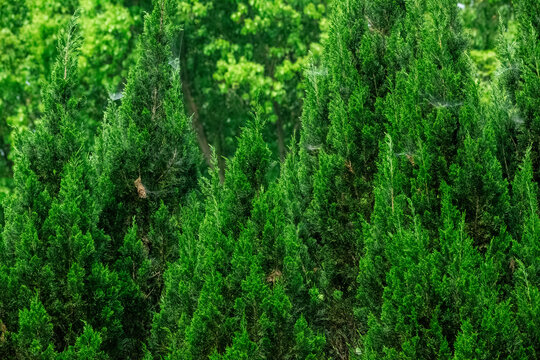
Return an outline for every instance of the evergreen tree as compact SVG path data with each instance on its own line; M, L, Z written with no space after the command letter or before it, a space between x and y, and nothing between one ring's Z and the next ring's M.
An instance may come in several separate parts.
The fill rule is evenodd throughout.
M452 204L450 189L444 182L441 191L443 195L441 217L443 222L438 239L430 239L413 210L413 221L404 226L400 222L397 230L386 244L385 253L389 268L386 279L380 316L371 312L368 331L362 339L362 359L389 358L429 359L434 358L448 359L469 356L476 358L524 358L525 354L515 317L508 301L500 301L502 287L497 284L499 273L495 259L488 257L484 258L474 246L471 238L467 236L465 229L465 219ZM475 339L474 343L468 342L471 338ZM493 242L499 241L494 237Z
M248 237L241 241L243 229L252 212L252 200L267 182L266 174L270 158L269 150L261 135L262 123L257 117L245 130L239 140L239 146L234 158L230 161L224 184L220 183L218 169L214 170L205 185L205 216L196 232L192 233L188 230L182 237L182 254L186 250L191 252L191 256L181 258L169 268L160 313L154 318L153 333L151 343L155 355L159 355L173 342L169 357L181 356L196 359L207 357L214 351L224 351L230 331L230 312L233 308L234 296L242 278L232 278L231 267L235 258L235 248L241 243L251 246L252 238Z
M75 89L76 98L83 99L85 106L77 112L84 120L82 125L87 134L93 136L99 123L110 92L116 95L120 91L134 57L135 40L142 31L142 11L151 7L151 1L55 0L45 2L38 0L20 0L14 1L2 0L0 27L3 35L0 41L1 54L0 81L3 90L0 102L0 192L11 191L14 185L12 180L15 142L19 132L27 130L36 130L40 119L44 102L39 96L43 91L43 82L49 78L60 50L57 47L59 33L69 22L73 12L80 8L79 24L85 36L81 43L79 76L81 85ZM93 144L93 137L85 137L86 144Z
M453 1L433 1L407 2L407 17L406 21L407 37L402 51L408 51L411 55L410 64L397 75L395 87L385 100L384 110L388 120L388 133L392 136L400 170L410 181L410 187L404 189L405 194L414 201L414 207L428 230L436 232L439 209L438 192L441 181L448 181L449 169L465 139L466 133L475 138L479 135L478 115L479 100L466 51L466 41L463 35L458 10Z
M368 328L369 314L380 314L383 291L386 284L386 274L389 268L389 264L386 255L386 244L392 241L392 234L396 232L400 226L405 226L404 212L406 207L406 198L401 190L405 182L405 178L398 169L392 137L387 135L385 141L381 146L379 165L379 170L376 176L376 184L374 189L375 203L371 218L371 223L364 226L364 254L359 261L357 300L355 314L359 322L359 329L363 334Z
M389 51L390 44L399 41L404 2L398 1L379 1L375 3L358 0L334 4L328 40L325 44L325 55L319 68L314 65L306 72L308 88L304 110L300 149L302 160L308 168L306 176L311 176L318 166L313 161L323 152L338 158L340 175L349 189L367 190L375 171L373 162L377 155L377 146L384 128L384 117L376 104L378 99L384 96L389 89L389 82L395 73L398 62ZM372 202L369 197L362 201L362 213L369 213L369 206ZM310 192L314 185L304 184Z
M437 296L432 291L431 284L436 273L434 266L437 254L431 254L429 250L429 237L419 222L419 218L413 213L409 226L400 223L397 230L386 244L386 255L390 268L386 276L386 286L383 293L383 302L380 318L371 315L369 322L369 329L364 339L365 351L363 351L363 359L400 357L412 359L447 358L450 354L449 345L442 332L441 319Z
M509 263L510 238L505 232L510 210L507 182L503 179L501 165L495 156L497 149L492 123L482 124L478 108L479 100L465 51L465 44L455 3L426 0L407 3L405 24L409 30L402 49L411 51L410 65L397 74L395 86L384 102L390 135L380 154L379 173L375 187L375 206L364 239L364 255L360 262L357 316L360 320L361 332L368 331L361 339L360 358L449 358L463 319L473 319L471 325L483 347L474 350L488 358L500 356L519 358L524 354L520 342L512 343L511 339L520 337L509 302L500 300L509 282L504 265ZM477 244L489 249L484 259L466 238L464 225ZM466 222L459 221L458 210L451 205L452 197L459 209L467 214ZM482 218L474 218L474 204L479 207ZM447 282L452 278L464 282L458 285ZM446 184L452 180L452 195ZM478 272L483 277L472 283ZM408 199L410 206L404 206L404 199ZM456 268L465 273L456 274Z
M523 156L523 151L518 146L518 137L521 132L519 122L519 116L516 109L512 106L511 101L506 91L501 88L500 81L503 77L499 77L499 81L498 86L493 86L489 95L489 103L485 105L483 115L492 129L496 146L496 152L492 155L496 155L501 165L504 178L510 181L513 179Z
M525 159L512 185L513 194L514 212L520 223L516 232L516 240L513 245L513 256L510 265L514 274L515 282L515 303L517 307L517 319L519 327L523 334L524 344L529 357L535 358L540 352L538 345L540 337L538 321L540 308L540 284L538 280L540 272L539 260L540 256L540 248L538 241L540 234L540 214L536 200L538 195L538 184L533 181L533 171L530 153L527 151Z
M44 2L27 0L2 1L0 27L3 34L0 44L2 51L2 57L0 71L0 80L3 91L0 101L0 112L1 144L0 161L1 165L0 176L3 191L12 189L14 185L10 178L14 175L12 168L15 156L14 151L18 131L25 128L34 129L42 116L42 110L40 106L44 104L40 96L43 92L43 83L49 79L57 57L59 54L57 34L69 23L71 16L77 7L75 0L64 1L61 6L56 2Z
M51 329L50 346L60 352L74 344L81 333L85 321L97 329L103 330L104 345L111 353L122 340L122 328L117 326L116 317L122 315L123 310L117 300L121 284L115 274L101 264L102 256L110 246L109 237L97 229L98 209L91 191L92 171L82 147L86 141L74 95L77 83L78 37L74 18L60 40L60 55L54 67L50 82L45 88L44 95L45 113L35 132L23 134L16 152L16 190L8 205L7 222L2 241L2 268L10 279L6 286L7 293L2 293L2 318L11 332L15 332L18 326L20 333L28 321L15 315L18 309L27 308L34 292L39 294L35 301L46 312ZM22 340L12 343L15 353L25 351ZM30 311L41 311L31 303ZM14 351L8 346L6 351Z
M163 276L163 289L160 301L160 311L155 314L152 323L152 331L148 342L152 353L156 357L165 354L170 346L176 343L177 333L182 335L189 319L187 313L191 313L196 305L198 290L202 286L199 279L193 276L197 267L197 256L199 248L197 242L199 229L205 217L205 204L197 194L193 193L187 203L181 207L178 219L182 230L178 242L179 248L177 261L170 263ZM212 205L217 204L217 199L213 199ZM220 179L215 178L218 184ZM182 341L183 337L177 340Z
M85 282L93 264L99 260L99 254L96 250L97 247L107 247L108 238L95 228L97 218L94 203L94 199L90 194L89 178L85 175L89 172L89 167L86 159L79 160L76 154L73 159L65 167L58 196L53 201L47 217L42 228L42 235L39 239L43 244L43 254L47 270L44 272L47 276L42 286L41 296L48 311L54 321L56 339L58 346L62 348L67 344L72 344L82 330L82 320L87 318L86 307Z
M106 114L101 136L97 141L93 164L97 172L96 190L101 196L99 205L103 208L100 222L107 233L113 234L117 244L126 232L134 215L144 235L150 231L151 218L162 202L169 208L174 208L197 183L198 155L182 103L178 64L171 51L171 39L177 30L171 21L177 7L170 1L155 1L153 13L146 15L144 32L139 40L137 62L131 71L123 94L122 103L118 109L111 104Z
M452 187L455 201L466 214L468 233L475 241L478 246L486 246L494 236L498 234L502 227L509 223L510 205L510 199L508 193L508 183L503 177L501 165L495 156L496 148L494 133L489 123L483 131L483 135L476 141L467 136L463 147L459 152L455 163L451 168Z
M178 60L174 58L171 48L171 42L178 30L172 21L177 8L174 1L154 1L154 10L145 17L144 31L139 40L136 65L131 69L121 104L117 109L112 103L107 110L101 136L97 141L95 154L92 161L96 174L94 192L98 194L99 224L113 239L106 256L118 272L122 287L120 295L123 309L122 327L125 334L123 354L138 357L150 328L151 314L159 300L163 283L162 277L167 264L177 259L178 235L171 218L177 215L178 206L197 185L199 162L199 155L189 123L183 109Z
M506 39L499 48L503 66L501 70L502 83L509 95L512 102L517 107L517 113L514 118L520 131L518 135L518 141L519 151L523 154L528 147L532 147L531 156L534 172L534 181L540 182L540 156L540 116L538 95L540 87L540 76L538 66L540 55L540 42L538 34L540 33L540 20L538 16L540 9L540 4L534 1L520 0L514 2L518 28L515 46Z
M312 320L316 327L327 330L327 356L344 357L348 352L347 343L354 337L357 329L352 313L355 290L355 270L362 247L362 230L364 221L372 211L373 201L372 185L376 169L375 162L378 151L378 142L382 139L386 120L380 104L390 89L395 75L407 54L393 52L403 40L403 19L405 7L405 1L351 1L334 2L329 32L321 65L312 67L307 73L308 79L300 146L300 164L298 172L300 180L300 211L303 217L298 224L303 243L307 245L316 272L312 292L323 301L315 300L317 309Z
M293 220L298 206L291 203L295 200L287 196L298 192L298 179L293 177L297 170L295 164L297 160L296 149L293 147L277 182L270 184L268 189L261 192L253 199L251 217L239 237L234 249L231 262L232 270L227 280L231 294L235 294L233 325L238 334L246 328L250 340L256 344L255 356L271 359L290 358L320 358L324 356L325 338L320 332L314 329L314 324L306 321L304 315L311 319L318 311L310 299L310 288L314 283L313 271L317 271L308 253L308 247L303 243ZM234 349L237 340L233 339L233 347L226 350Z
M83 333L77 338L75 345L71 347L60 355L58 359L95 360L107 360L108 356L104 352L100 350L102 342L102 340L99 333L94 331L91 326L85 325Z
M77 57L79 53L80 39L77 28L76 18L75 16L67 26L60 39L58 47L59 51L58 57L53 67L50 80L44 88L42 95L43 103L45 110L41 119L41 124L32 135L22 137L19 145L15 160L23 162L18 158L25 157L30 164L30 168L42 182L44 188L52 196L58 193L60 182L60 175L65 164L69 159L71 155L79 150L85 138L80 134L82 126L79 110L81 105L79 99L73 96L79 83L77 66L78 64Z
M43 94L44 112L40 124L35 132L28 131L20 136L15 155L15 160L18 164L15 172L14 179L16 190L6 206L6 228L5 241L10 241L10 232L16 232L15 223L20 223L14 218L21 217L26 211L39 230L47 214L51 200L59 191L60 183L60 175L71 154L76 153L81 146L80 125L80 119L77 112L79 101L72 96L78 82L77 73L77 61L80 39L77 31L76 22L74 18L71 23L67 26L59 41L60 54L53 68L50 81L44 85Z
M292 307L293 301L298 305L297 314L308 310L307 278L301 274L302 268L311 266L306 251L284 210L290 203L284 194L293 190L288 182L296 170L290 161L286 169L291 173L265 189L269 152L261 136L261 122L257 119L244 130L237 153L230 162L224 184L220 185L217 169L206 183L206 215L198 230L198 238L192 239L191 229L184 233L182 244L193 244L185 247L198 256L195 263L192 255L180 258L166 273L174 277L167 279L161 312L155 316L153 329L154 355L164 353L168 342L173 344L169 357L188 356L195 358L204 358L211 354L215 359L232 357L296 358L321 356L325 339L313 331L305 320L298 319L296 326ZM195 303L191 294L199 294Z
M11 279L7 288L14 286L10 291L2 294L2 317L12 332L15 328L17 310L28 306L32 292L39 290L41 304L47 306L57 283L52 266L55 262L50 240L61 240L50 238L52 228L47 224L49 217L59 210L56 197L68 196L69 207L77 207L78 201L89 202L88 196L81 199L73 198L68 189L62 190L60 178L72 155L77 153L84 139L80 132L81 124L77 111L79 101L72 96L77 86L77 62L79 38L74 17L63 33L59 42L60 54L53 68L51 79L44 87L43 98L45 109L41 122L35 132L27 132L21 136L16 150L15 181L15 191L7 203L6 226L3 230L1 263L4 271ZM79 239L79 247L84 248L85 239ZM82 216L74 214L73 224ZM61 279L66 274L67 270L56 277ZM49 308L50 315L54 317L56 313ZM71 237L64 233L55 235ZM68 181L65 186L74 186ZM63 265L69 267L65 262L59 262ZM55 337L55 345L59 339Z

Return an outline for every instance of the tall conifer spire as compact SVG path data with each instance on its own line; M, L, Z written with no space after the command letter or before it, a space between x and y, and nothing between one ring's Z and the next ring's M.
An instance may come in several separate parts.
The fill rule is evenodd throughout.
M81 147L85 141L79 117L79 100L74 96L78 86L77 65L79 38L75 15L61 36L59 44L59 54L50 79L43 93L45 112L35 131L25 133L21 136L15 162L16 187L14 195L8 205L7 221L2 240L1 273L9 278L0 296L0 319L14 334L17 330L17 309L30 309L19 312L18 331L14 343L9 342L0 351L9 358L11 351L23 357L39 356L30 352L38 349L43 350L42 358L48 358L52 350L61 350L75 343L83 329L84 321L91 323L100 329L106 327L115 331L110 319L104 319L95 313L101 313L104 307L111 309L108 316L122 312L109 302L118 291L119 284L113 281L104 285L112 287L101 305L87 294L103 291L103 283L97 281L93 286L89 286L103 249L108 247L107 237L96 228L97 214L94 198L90 192L91 169ZM28 331L37 331L37 337L46 336L49 343L41 344L34 350L23 338ZM106 336L107 344L116 341ZM110 276L109 270L104 269L105 276Z
M172 22L176 9L176 3L168 0L154 1L154 10L145 17L144 31L139 40L138 49L139 58L131 71L118 109L111 105L106 117L101 137L97 142L94 164L97 171L97 189L101 196L103 211L101 222L105 229L114 234L122 235L131 223L131 218L135 216L142 232L147 234L153 212L157 210L162 201L173 212L178 204L197 184L199 155L189 121L184 113L179 72L178 60L174 58L171 48L176 29Z
M175 221L171 219L198 184L199 154L189 120L184 113L178 60L173 56L172 43L178 29L173 22L177 4L170 0L155 0L152 12L146 15L143 33L139 39L136 64L131 70L119 107L110 104L103 127L101 136L97 141L93 165L97 174L95 192L99 196L100 216L99 224L113 239L107 258L112 259L124 288L121 301L125 310L122 322L126 336L129 340L127 354L137 357L150 328L151 313L157 306L163 286L163 273L168 262L176 260L178 256L178 232L174 229Z
M364 221L368 219L373 207L373 185L379 141L383 140L386 121L381 103L391 88L395 74L406 60L398 58L402 53L393 53L403 43L405 1L383 0L379 1L349 0L333 3L328 40L325 44L324 56L320 66L311 68L307 71L308 87L303 119L304 126L301 134L299 179L302 193L300 203L304 215L299 225L303 242L309 245L309 251L316 269L314 289L326 301L315 301L320 308L312 322L321 328L332 329L339 326L344 331L329 331L326 345L333 357L343 357L348 351L346 343L356 334L356 323L351 313L355 295L355 275L362 246L362 230Z

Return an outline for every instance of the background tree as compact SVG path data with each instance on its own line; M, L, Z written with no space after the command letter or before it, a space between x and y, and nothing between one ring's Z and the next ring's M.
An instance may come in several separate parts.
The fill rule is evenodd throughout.
M302 87L301 76L309 51L320 52L316 44L320 39L320 33L325 29L324 20L328 0L308 1L285 0L225 2L219 1L202 2L190 0L179 3L178 19L183 29L176 42L176 50L181 60L182 78L187 111L192 115L200 146L210 166L211 158L210 144L214 146L222 176L224 167L222 156L231 156L236 148L235 139L249 113L249 109L257 103L261 104L264 114L274 126L267 127L270 148L283 158L286 151L286 145L294 129L298 129L301 112Z
M512 13L512 0L478 0L473 2L464 1L457 6L462 10L464 17L464 25L472 40L471 47L477 50L491 50L495 48L497 41L499 26L501 22L507 24Z
M515 36L516 31L514 21L514 13L513 2L510 0L477 0L475 1L466 1L458 2L458 6L464 21L464 29L469 39L470 47L469 53L477 68L477 77L482 81L481 84L488 87L496 72L499 65L499 61L496 50L498 43L499 30L501 25L508 29L507 35Z
M84 99L87 104L85 115L91 145L103 118L103 112L106 108L109 100L116 100L120 97L128 77L129 71L136 63L136 49L137 39L143 31L144 13L152 10L152 0L133 1L125 0L117 1L79 0L77 5L80 10L80 17L81 31L84 36L84 40L81 45L81 54L80 67L82 87L83 91L78 95Z

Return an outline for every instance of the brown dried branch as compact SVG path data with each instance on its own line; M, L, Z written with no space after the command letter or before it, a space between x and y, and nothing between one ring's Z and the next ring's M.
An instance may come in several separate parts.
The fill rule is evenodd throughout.
M282 272L280 270L276 269L275 269L267 276L266 280L270 283L275 284L276 281L282 276Z
M134 182L134 184L137 190L139 198L144 199L148 198L147 197L147 192L145 187L142 183L141 177L139 176Z

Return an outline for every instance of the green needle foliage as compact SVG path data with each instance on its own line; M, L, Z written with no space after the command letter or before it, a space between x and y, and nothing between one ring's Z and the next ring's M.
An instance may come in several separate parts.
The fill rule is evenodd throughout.
M530 145L534 172L534 178L537 183L540 179L540 156L539 152L540 146L540 117L538 99L538 91L540 84L540 72L538 63L540 58L540 43L538 36L540 29L540 20L538 16L540 6L537 2L523 1L517 1L515 5L518 28L516 46L503 42L500 51L503 64L501 71L502 82L509 95L512 102L517 107L517 113L514 117L520 131L517 139L519 150L523 153Z
M139 41L137 64L132 68L119 108L112 103L107 110L101 136L97 142L93 163L97 173L96 184L96 191L100 194L102 211L101 221L105 229L122 236L130 225L134 216L144 235L150 232L151 218L162 202L167 206L174 208L197 184L198 168L199 159L187 118L183 111L180 80L177 60L172 54L170 42L176 30L171 20L176 8L172 3L157 3L152 13L146 16L145 29Z
M110 103L100 137L96 142L95 153L92 162L95 173L94 191L98 196L99 224L113 239L105 254L108 261L118 272L123 288L120 294L124 312L121 322L129 341L125 346L133 351L133 357L141 350L140 346L149 329L150 315L159 300L163 284L162 278L166 265L178 257L178 235L173 217L180 203L184 201L197 184L199 164L199 154L190 125L183 108L178 63L171 50L171 40L178 30L172 22L172 17L176 12L176 3L169 1L156 1L152 12L145 17L144 31L139 40L137 63L131 70L120 106Z
M533 181L532 164L529 151L527 152L523 163L512 184L514 211L519 218L516 228L516 235L512 251L516 261L512 263L515 282L515 303L517 307L517 321L524 336L524 347L530 356L534 357L540 354L538 343L540 336L538 329L538 316L540 300L540 287L539 280L540 268L538 260L540 256L540 246L538 242L540 234L540 214L536 200L538 196L538 184Z
M245 246L252 247L251 237L243 235L245 225L251 214L253 199L267 182L266 173L269 163L269 150L261 135L261 121L257 117L241 136L237 152L229 164L224 183L220 183L217 169L213 171L210 178L205 181L204 192L207 197L205 208L205 217L197 225L195 232L185 231L181 239L181 255L176 263L172 264L165 277L166 286L160 312L155 316L151 345L160 353L166 351L168 342L175 345L168 351L172 359L181 355L191 359L207 358L214 350L223 350L231 333L231 320L234 303L234 293L240 290L240 283L244 275L240 270L234 271L236 254L240 249L252 259L243 259L242 264L249 264L255 256ZM225 287L225 279L231 284ZM183 221L192 224L191 220L187 219ZM231 296L224 297L223 291ZM184 215L193 217L192 213ZM264 275L260 275L260 281Z
M335 3L323 59L320 64L313 64L307 72L308 88L303 118L303 126L300 143L298 172L300 180L299 204L302 217L298 224L303 241L307 246L312 260L315 284L311 290L317 309L314 320L321 329L326 329L328 338L327 346L332 356L343 357L349 352L347 345L355 336L357 328L352 313L355 290L355 276L358 259L362 246L362 228L372 209L374 196L372 190L379 141L383 138L386 120L381 103L388 92L402 59L393 50L402 40L405 1L348 1Z
M2 246L5 251L5 267L11 282L2 305L7 329L14 332L17 326L7 320L16 320L14 309L24 306L31 293L38 291L40 300L50 317L54 332L52 339L53 349L81 352L85 323L102 333L84 335L98 338L104 351L113 358L137 357L149 327L150 313L158 300L162 285L161 277L167 263L176 259L178 235L166 203L173 208L197 182L198 154L183 110L178 73L169 63L171 57L164 23L166 11L171 14L170 4L157 3L153 16L148 17L145 33L141 41L141 57L125 92L125 99L120 108L110 110L119 117L106 124L91 162L84 151L85 134L76 99L78 39L74 24L69 26L60 45L60 53L49 84L44 92L45 114L36 131L22 136L15 169L17 190L10 202ZM135 150L143 138L154 140L144 144L150 151L147 155L137 151L129 156L130 141L138 140L130 146ZM138 162L113 174L106 172L119 162L131 160ZM115 219L126 215L127 220L109 228L106 215L116 213ZM154 84L145 102L139 103L132 94L150 89L150 84ZM134 181L140 173L139 183L132 181L127 190L122 180L133 175ZM104 195L110 195L114 207L102 201ZM18 353L20 345L15 343L14 349L8 346L6 351ZM161 60L162 65L155 68L156 60ZM146 188L149 184L156 185L152 190ZM134 113L142 115L137 119L133 117ZM107 230L107 236L97 226ZM143 71L146 67L155 71Z
M358 359L395 358L526 358L527 354L509 295L512 286L511 273L514 262L510 255L511 239L504 229L510 222L510 201L508 183L503 177L502 167L495 155L497 150L492 122L481 123L476 89L467 61L456 8L448 2L428 1L407 3L407 15L414 15L407 23L415 25L423 35L419 42L415 39L409 42L416 51L411 66L400 73L396 82L396 89L387 99L390 109L390 134L381 154L375 207L368 230L364 257L360 262L357 314L366 332L360 339Z
M0 158L0 177L14 175L0 183L0 289L0 359L285 360L352 359L537 359L540 355L540 264L539 143L537 127L539 6L536 1L482 1L460 4L452 0L233 1L157 0L152 2L84 0L65 3L29 0L1 5L0 54L0 84L7 94L0 99L1 150L12 148L8 160ZM494 79L478 79L469 51L494 48L496 22L501 24L498 47L500 66ZM36 102L35 80L48 77L41 89L42 99ZM68 23L54 50L51 33ZM487 16L496 9L505 9L501 19ZM27 88L16 80L21 74L29 76ZM70 21L68 10L81 8ZM30 34L40 34L33 48Z
M29 309L21 310L19 314L19 331L14 337L18 348L17 357L39 359L54 359L55 352L52 344L53 330L53 326L50 322L49 316L40 301L36 297L32 299Z

